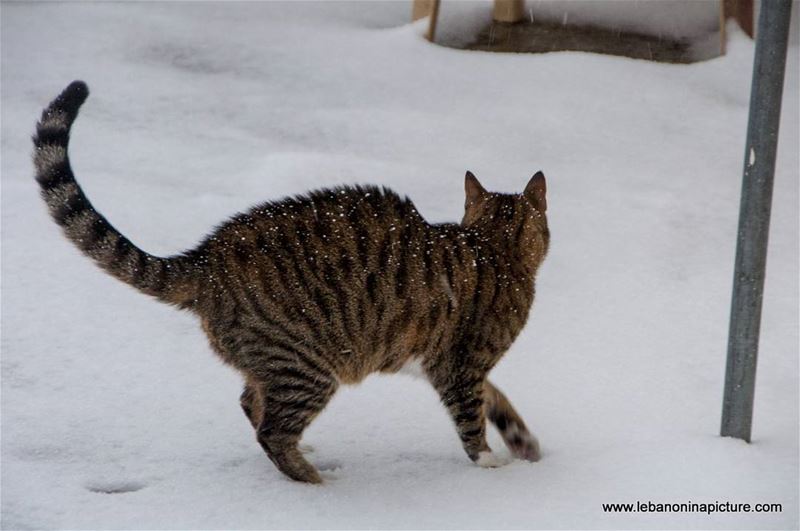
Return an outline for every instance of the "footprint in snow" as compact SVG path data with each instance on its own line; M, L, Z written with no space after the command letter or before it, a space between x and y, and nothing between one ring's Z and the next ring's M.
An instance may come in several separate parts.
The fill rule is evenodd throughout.
M314 463L316 467L317 467L319 471L333 471L342 468L342 464L337 460L322 460Z
M105 494L120 494L134 492L138 491L144 488L146 484L140 482L119 480L120 481L96 481L90 482L85 485L85 488L91 492Z

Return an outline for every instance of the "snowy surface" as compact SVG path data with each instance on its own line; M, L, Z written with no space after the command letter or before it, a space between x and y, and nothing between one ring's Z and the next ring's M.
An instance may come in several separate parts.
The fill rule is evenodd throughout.
M210 3L10 4L2 5L2 524L4 528L797 528L798 519L798 51L796 38L790 51L774 198L752 444L718 437L731 284L753 45L732 27L728 57L687 67L588 54L506 55L461 51L429 45L419 36L425 25L407 25L409 4ZM544 460L487 471L470 464L442 407L425 383L404 376L372 377L359 386L342 390L305 435L329 481L322 488L296 484L280 476L263 454L238 406L239 376L213 356L193 316L159 304L105 275L66 241L46 213L32 176L30 135L41 108L76 77L87 81L93 91L73 131L71 154L77 177L95 204L124 233L150 252L168 254L191 246L220 220L257 202L336 183L382 183L410 196L430 221L457 220L462 214L464 170L473 170L490 190L518 192L539 168L547 174L552 250L540 273L532 320L492 375L542 441ZM781 502L782 514L605 514L601 502ZM494 431L489 443L506 454Z

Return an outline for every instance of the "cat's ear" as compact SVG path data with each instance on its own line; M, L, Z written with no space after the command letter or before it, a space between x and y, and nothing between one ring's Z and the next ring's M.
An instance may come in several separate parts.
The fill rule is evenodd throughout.
M466 204L468 205L480 202L488 193L483 187L473 173L467 170L465 177Z
M546 182L544 174L539 170L530 180L525 189L524 194L529 200L533 202L535 207L539 210L543 212L547 210L546 191Z

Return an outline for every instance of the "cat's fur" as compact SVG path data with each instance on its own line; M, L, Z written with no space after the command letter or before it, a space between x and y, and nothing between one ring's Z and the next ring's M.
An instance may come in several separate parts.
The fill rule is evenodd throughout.
M544 176L537 172L521 195L488 194L470 172L466 179L466 212L461 224L429 225L409 201L388 190L371 186L328 189L258 206L223 223L195 249L165 259L147 254L116 230L92 206L73 176L67 153L70 128L89 92L84 82L73 82L43 113L34 137L36 177L52 216L73 243L111 275L160 300L197 314L215 352L244 375L246 384L240 402L268 456L283 473L296 480L319 483L320 475L297 449L303 431L328 402L340 384L355 384L374 371L392 373L411 363L417 364L449 410L469 458L483 466L501 465L486 443L485 418L495 423L514 455L534 461L539 458L538 444L504 395L487 380L487 375L524 326L534 297L534 276L549 247Z

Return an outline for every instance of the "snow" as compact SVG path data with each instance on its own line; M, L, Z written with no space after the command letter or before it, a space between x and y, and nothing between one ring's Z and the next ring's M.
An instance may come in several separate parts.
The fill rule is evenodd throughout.
M426 22L410 25L408 3L3 3L2 24L2 526L7 529L410 528L797 528L798 519L798 45L790 46L774 193L752 444L718 436L753 44L731 25L728 56L687 66L577 53L510 55L460 51L427 44L421 36ZM48 217L33 180L30 134L42 107L73 79L85 79L93 91L74 127L70 154L78 179L99 210L145 250L166 255L190 247L223 219L258 202L329 185L366 182L389 186L413 199L420 213L432 222L461 219L464 171L472 170L488 190L520 192L537 169L547 175L551 252L538 274L537 299L528 326L492 375L542 443L542 461L482 470L465 457L450 421L426 382L404 376L370 377L360 386L342 390L305 435L327 484L316 488L282 478L264 455L238 405L240 377L213 356L194 317L149 299L102 273L66 241ZM780 513L603 513L602 502L782 503ZM442 16L468 27L483 7L444 1ZM499 458L509 454L493 430L489 441Z
M478 458L476 461L477 465L484 468L495 468L507 465L513 460L509 457L511 456L500 457L492 451L483 451L478 453Z

